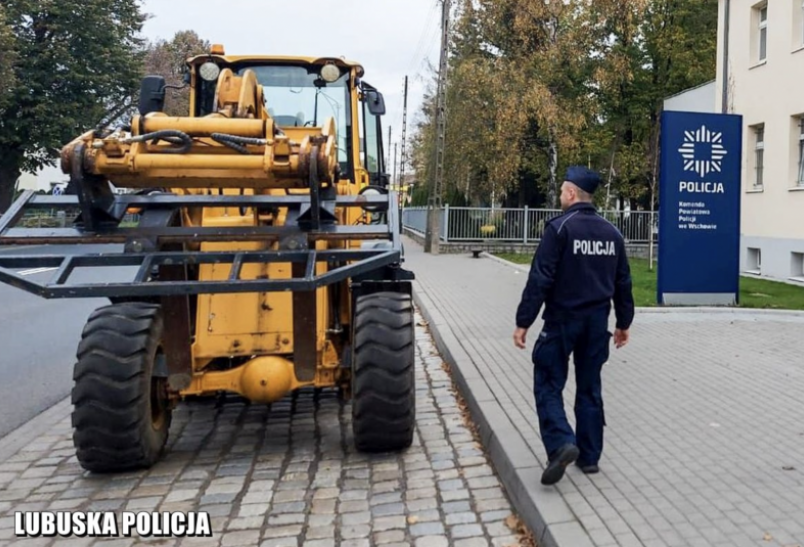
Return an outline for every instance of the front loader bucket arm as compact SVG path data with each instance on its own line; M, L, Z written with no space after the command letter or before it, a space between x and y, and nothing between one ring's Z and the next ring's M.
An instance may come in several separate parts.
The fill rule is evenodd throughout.
M340 207L366 207L387 213L387 223L352 226L324 224L305 230L298 225L234 227L186 227L170 225L171 212L184 208L226 207L239 208L287 207L296 206L303 210L312 211L312 196L235 196L119 195L114 197L112 208L124 211L134 206L142 210L140 217L165 219L165 224L129 227L106 226L94 232L87 232L80 228L23 228L14 226L27 208L46 209L77 207L80 200L75 196L39 196L29 192L22 195L0 220L0 245L51 245L55 251L45 254L0 254L0 281L46 298L147 297L248 292L307 291L374 272L383 280L410 279L411 275L401 269L402 252L398 229L397 194L370 196L339 196L329 204L323 199L318 213L330 214ZM226 252L181 250L168 252L159 250L163 245L211 242L217 241L254 241L293 242L300 250ZM170 266L193 266L203 264L232 264L229 279L217 281L190 279L152 281L151 275L155 268ZM240 279L243 264L285 262L303 266L303 274L289 279ZM71 282L71 278L78 268L132 268L130 280L119 282L93 281ZM77 254L58 250L66 245L93 244L125 244L129 252ZM369 244L358 248L315 250L315 242L320 240L341 241L361 240ZM49 270L51 279L39 281L23 276L18 270L33 269ZM325 274L315 275L315 263L326 262L332 266Z

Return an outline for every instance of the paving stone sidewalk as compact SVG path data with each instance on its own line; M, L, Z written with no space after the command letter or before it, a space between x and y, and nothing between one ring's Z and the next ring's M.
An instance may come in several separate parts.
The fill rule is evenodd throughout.
M542 324L539 319L528 334L528 350L522 351L513 347L514 313L528 275L521 269L487 258L473 259L470 254L431 256L412 240L405 237L406 266L417 273L416 290L425 314L434 318L433 329L466 369L481 405L497 407L490 428L505 430L505 440L500 442L516 473L508 490L527 490L525 499L535 507L532 529L549 544L563 547L598 546L697 547L804 546L804 314L770 314L747 311L637 311L630 345L614 351L604 369L604 399L607 424L601 474L586 477L573 467L557 487L544 487L537 482L545 461L533 404L531 351ZM573 424L574 375L571 371L565 398L568 416Z
M0 545L35 547L47 545L125 547L134 545L234 547L258 545L262 547L361 547L365 546L470 547L528 545L527 540L511 528L512 507L480 445L474 439L454 393L451 380L423 322L417 314L417 428L413 446L402 455L364 455L354 451L351 433L351 405L340 400L335 391L306 391L273 405L248 405L230 398L226 403L203 401L182 405L176 411L166 458L151 470L141 472L98 476L83 472L75 460L68 412L49 430L0 464ZM14 513L18 511L207 511L212 518L213 538L125 538L110 540L87 538L14 538Z

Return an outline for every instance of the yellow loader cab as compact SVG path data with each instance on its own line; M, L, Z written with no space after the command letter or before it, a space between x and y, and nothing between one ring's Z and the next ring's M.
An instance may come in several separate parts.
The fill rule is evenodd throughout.
M80 465L91 471L115 471L152 466L163 454L174 408L185 397L235 393L257 404L270 404L303 387L336 388L352 399L354 443L360 451L401 451L412 443L415 408L412 273L402 268L398 196L389 189L383 154L381 118L386 111L382 94L363 80L362 66L336 58L226 56L219 45L187 62L186 84L191 89L188 115L175 118L164 113L165 79L151 75L142 80L138 112L123 128L91 130L63 147L62 170L71 176L66 196L43 196L26 191L0 219L0 245L50 244L52 253L33 256L0 253L0 280L46 298L106 297L111 302L90 315L77 351L73 397L74 440ZM25 211L35 208L79 210L71 227L36 229L17 227ZM127 279L87 282L74 274L81 268L108 268L113 273L131 272ZM66 247L81 243L117 244L115 252L72 255ZM14 270L34 267L56 268L51 279L41 283L19 276ZM130 212L138 212L136 225L122 222Z

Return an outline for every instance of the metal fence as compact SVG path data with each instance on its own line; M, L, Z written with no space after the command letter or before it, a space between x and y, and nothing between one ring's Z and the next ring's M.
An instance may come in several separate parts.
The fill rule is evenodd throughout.
M43 209L26 211L18 222L16 226L27 228L57 228L70 227L80 214L80 210L76 208L69 208L66 210ZM126 214L120 225L131 225L139 222L139 214Z
M19 227L33 228L41 228L46 227L50 228L65 227L71 225L80 212L76 209L71 209L64 211L59 211L47 209L39 209L37 210L29 210L24 213L18 224Z
M422 234L426 234L427 218L427 207L415 207L413 208L406 208L402 210L402 218L403 226L410 228ZM447 212L450 208L443 208L439 211L440 219L440 239L445 240L447 236L447 224L446 220L448 216Z
M550 209L478 208L444 206L440 211L440 241L492 241L526 243L539 241L542 237L545 225L548 220L563 213L559 210ZM600 211L601 215L617 227L623 235L626 241L632 243L649 243L652 229L654 243L658 238L658 214L647 211ZM423 234L426 233L427 208L423 207L403 208L402 215L403 226Z

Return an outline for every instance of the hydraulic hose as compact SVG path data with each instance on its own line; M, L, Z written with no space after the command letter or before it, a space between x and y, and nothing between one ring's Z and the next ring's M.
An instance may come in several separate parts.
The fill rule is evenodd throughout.
M188 134L178 130L160 130L138 136L121 139L120 142L126 144L140 142L152 141L156 143L160 141L165 141L176 146L176 148L169 148L164 150L165 153L170 153L179 154L188 152L192 146L193 140ZM267 140L259 138L252 138L220 133L213 133L209 136L214 140L243 154L249 153L245 145L265 145Z
M161 140L165 141L178 147L176 148L166 148L163 153L180 154L188 152L192 146L193 142L192 138L187 134L181 131L175 130L161 130L137 136L121 139L120 142L124 144L151 141L155 144Z
M247 154L249 153L245 146L246 145L264 145L268 142L265 139L244 137L220 133L214 133L210 135L212 139L243 154Z

